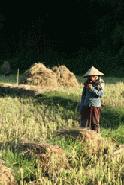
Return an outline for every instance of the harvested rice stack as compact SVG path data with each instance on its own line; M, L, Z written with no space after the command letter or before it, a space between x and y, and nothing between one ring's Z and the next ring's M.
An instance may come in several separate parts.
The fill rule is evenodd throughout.
M57 81L59 86L66 87L78 87L79 85L75 76L74 73L70 72L68 68L65 66L58 66L60 67L55 66L54 68L53 66L53 70L56 75Z
M29 70L28 69L24 75L24 83L27 83L33 85L37 85L43 87L55 87L53 88L57 87L57 83L56 76L52 70L45 67L45 65L41 63L35 63Z
M4 163L4 161L0 160L0 184L3 185L16 185L16 183L14 179L14 176L12 174L11 169L6 167Z
M24 143L20 143L17 145L18 151L22 152L27 156L33 157L37 158L39 163L39 167L41 167L42 171L42 172L46 173L50 175L54 170L54 173L58 173L60 169L65 168L65 169L69 167L68 160L65 154L64 150L57 145L42 144L30 143L22 142Z
M70 72L68 68L64 66L60 66L58 67L56 66L51 69L47 68L44 64L40 63L35 63L30 69L26 71L23 78L22 83L26 83L27 84L39 86L45 88L51 88L56 89L58 87L78 87L79 85L75 76L72 72Z

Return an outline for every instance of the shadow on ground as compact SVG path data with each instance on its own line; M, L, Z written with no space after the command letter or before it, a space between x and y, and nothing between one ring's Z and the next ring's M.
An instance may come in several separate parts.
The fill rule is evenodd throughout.
M57 104L66 108L66 107L69 108L69 106L72 110L75 109L78 103L77 97L72 95L73 94L69 95L66 95L63 93L60 94L60 93L56 91L46 92L41 94L37 94L37 92L33 90L27 90L22 88L12 87L0 87L0 96L3 97L9 96L13 98L15 97L27 99L28 98L32 98L33 102L34 103L41 104L41 102L48 105L48 106L50 105L54 106L52 105L57 105Z
M124 124L124 113L123 109L119 109L110 107L105 107L103 108L102 108L101 123L102 127L107 128L116 129L121 125L119 124Z
M18 97L22 97L22 98L27 96L28 97L29 97L32 96L30 97L35 96L35 91L33 90L27 90L23 88L11 87L7 86L9 87L6 87L0 86L0 96L5 97L5 96Z

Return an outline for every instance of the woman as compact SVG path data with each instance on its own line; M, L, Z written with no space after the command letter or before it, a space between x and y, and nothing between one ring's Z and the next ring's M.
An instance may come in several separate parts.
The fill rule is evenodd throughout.
M81 98L80 109L80 126L83 127L88 127L92 130L94 130L97 132L99 132L100 128L99 124L101 112L101 97L103 96L104 86L104 82L101 78L102 74L103 76L104 74L94 67L93 66L86 72L87 73L83 76L88 79L86 81L84 84L83 90Z

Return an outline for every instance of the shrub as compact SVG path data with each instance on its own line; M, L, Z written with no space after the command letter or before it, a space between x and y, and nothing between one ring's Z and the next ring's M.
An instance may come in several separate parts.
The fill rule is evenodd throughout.
M0 69L0 72L5 75L7 75L11 73L11 67L9 62L8 61L4 61Z

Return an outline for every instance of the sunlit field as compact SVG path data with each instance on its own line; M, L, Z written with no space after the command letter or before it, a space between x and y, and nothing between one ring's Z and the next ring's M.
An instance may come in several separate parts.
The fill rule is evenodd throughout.
M55 185L68 185L66 184L75 185L124 185L124 155L121 155L114 157L110 146L107 154L105 155L101 152L98 156L97 154L93 155L89 152L87 144L81 142L81 140L63 137L56 134L57 130L65 128L72 128L79 127L79 114L77 110L78 104L80 100L81 85L79 89L63 89L60 91L46 92L41 94L37 94L33 96L30 94L25 94L24 92L17 94L16 91L4 91L0 90L0 158L4 160L6 165L11 168L18 184L28 184ZM105 144L108 145L110 140L114 140L118 144L124 144L124 78L104 78L105 84L105 93L102 102L101 132L101 134L105 140ZM47 143L60 146L64 151L69 164L68 168L61 168L58 170L54 167L55 161L52 160L51 167L51 171L47 173L44 173L39 165L38 161L35 157L29 157L20 151L16 147L21 141L25 142L38 144ZM8 77L0 76L0 83L16 83L16 74ZM80 79L80 83L84 79L77 77ZM11 148L14 144L14 150Z

